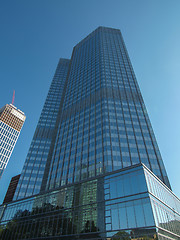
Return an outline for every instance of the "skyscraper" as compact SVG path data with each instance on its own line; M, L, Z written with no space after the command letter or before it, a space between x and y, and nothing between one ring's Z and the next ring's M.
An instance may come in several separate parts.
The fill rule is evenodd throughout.
M139 238L162 239L178 239L180 235L180 201L172 192L166 172L148 116L122 36L119 30L103 27L99 27L74 47L71 60L60 59L26 159L16 191L13 202L5 206L1 206L1 216L2 236L7 239L13 235L16 239L104 239L135 239ZM17 222L11 229L12 221Z
M7 165L15 145L18 138L26 117L25 117L24 113L11 104L6 104L5 106L0 109L0 179L3 173L3 172Z
M17 190L15 194L15 199L33 195L39 193L42 181L44 174L45 167L47 166L47 162L50 154L52 150L53 138L56 133L57 125L59 118L62 103L61 103L65 81L66 80L69 64L69 60L64 59L60 59L59 63L48 93L41 115L30 147L27 156L23 169Z

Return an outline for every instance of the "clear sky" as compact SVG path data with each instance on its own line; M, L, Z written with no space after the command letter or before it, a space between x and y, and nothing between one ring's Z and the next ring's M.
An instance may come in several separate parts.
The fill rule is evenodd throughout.
M27 118L7 167L0 181L0 203L2 202L11 178L21 172L42 108L59 58L70 58L74 46L92 31L99 26L104 26L121 29L142 93L158 143L165 165L174 193L180 197L180 75L180 0L73 0L33 0L29 1L19 0L7 0L0 3L0 107L11 102L14 88L16 92L15 101L15 106L25 112Z

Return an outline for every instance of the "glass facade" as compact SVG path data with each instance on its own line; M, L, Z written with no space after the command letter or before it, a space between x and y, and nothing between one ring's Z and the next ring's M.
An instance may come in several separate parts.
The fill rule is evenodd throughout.
M180 200L171 192L171 188L148 116L122 36L119 30L102 27L99 27L74 47L71 60L60 59L26 159L19 183L13 201L7 205L0 205L0 212L1 225L0 232L2 239L68 239L90 239L94 240L129 239L178 239L180 225Z
M180 200L163 184L156 177L151 175L148 169L146 169L145 172L146 181L147 181L148 190L150 194L150 198L153 211L153 213L156 224L159 228L159 235L162 236L164 235L171 238L174 237L173 239L180 239ZM175 234L172 237L171 232Z
M12 235L16 239L34 239L38 238L57 239L130 239L138 238L147 239L153 239L165 237L173 239L179 239L180 235L180 200L154 175L144 166L139 164L134 166L115 171L102 176L95 177L90 180L86 180L81 183L71 184L67 187L62 187L58 190L16 201L0 208L1 224L1 235L2 239L11 239Z
M3 173L3 172L7 165L15 145L19 136L22 127L26 117L25 117L24 113L19 110L14 106L11 104L7 104L2 108L0 110L0 179Z
M68 184L86 179L142 162L150 169L170 188L169 182L146 110L127 52L120 32L119 30L104 28L98 28L80 43L76 45L73 51L67 82L65 94L63 102L62 113L59 123L50 166L47 171L42 188L44 190L50 190Z
M41 186L45 168L46 166L48 157L51 155L50 150L53 143L53 137L56 133L56 123L58 120L61 109L60 109L64 86L70 61L66 59L60 59L53 79L41 114L34 136L29 149L23 169L21 175L15 194L14 199L17 199L33 195L39 193Z

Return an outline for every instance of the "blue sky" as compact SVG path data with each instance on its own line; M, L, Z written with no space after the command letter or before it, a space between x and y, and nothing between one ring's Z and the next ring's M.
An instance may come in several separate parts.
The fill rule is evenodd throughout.
M15 106L25 112L27 118L8 165L0 181L0 203L2 202L11 178L21 172L44 102L59 58L70 58L74 46L92 31L99 26L106 26L121 29L142 93L158 143L174 193L180 197L180 123L180 93L179 95L180 84L180 0L174 0L75 0L33 0L29 1L19 0L7 0L0 3L0 107L11 102L14 88L16 92L15 101Z

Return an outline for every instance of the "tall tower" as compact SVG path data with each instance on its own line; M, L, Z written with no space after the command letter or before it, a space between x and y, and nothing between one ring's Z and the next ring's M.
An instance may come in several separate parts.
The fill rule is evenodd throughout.
M7 165L15 145L18 138L26 117L25 117L24 113L11 104L6 104L5 106L0 109L0 179L3 173L3 172Z
M0 206L1 225L5 227L2 232L3 240L13 236L16 239L95 239L99 240L112 239L135 239L139 238L160 239L178 239L180 235L180 201L172 192L164 166L135 75L120 31L116 29L99 27L74 47L71 60L60 59L27 156L16 191L13 202ZM15 220L15 224L11 230L11 222Z
M59 117L61 110L62 104L61 100L64 93L64 87L69 65L70 60L64 59L60 59L53 79L39 120L28 152L27 156L15 194L15 199L33 195L39 193L41 186L45 168L48 163L49 156L52 150L51 147L53 143L53 139L56 134L57 130L57 124L59 121Z
M67 79L69 61L64 62L60 61L55 75L55 79L62 79L51 84L58 84L61 91L64 91L64 95L60 92L58 102L54 98L54 93L60 90L56 87L51 87L45 105L48 104L47 110L43 110L35 134L37 141L33 139L21 177L18 188L16 192L17 199L31 195L40 191L49 190L68 184L93 177L142 162L152 171L170 188L169 182L146 110L122 37L119 30L104 28L99 28L75 46ZM51 115L53 118L53 128L57 124L56 132L45 140L45 135L42 135L42 131L52 129L51 124L52 124ZM54 110L53 102L59 110L59 117L53 117L54 114L58 115ZM36 154L33 157L30 152L34 152L34 146ZM36 171L32 168L36 162ZM45 119L43 122L43 115L45 111ZM42 137L45 144L49 146L44 147ZM62 106L59 105L62 99ZM45 157L40 155L45 153ZM51 136L54 140L50 141Z

